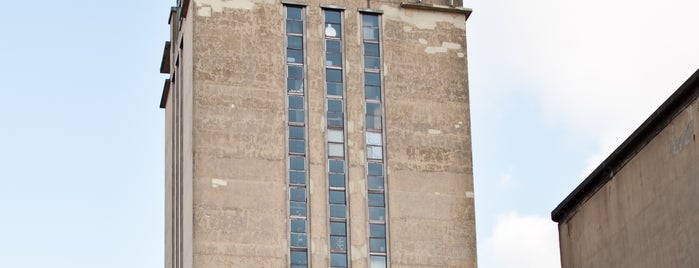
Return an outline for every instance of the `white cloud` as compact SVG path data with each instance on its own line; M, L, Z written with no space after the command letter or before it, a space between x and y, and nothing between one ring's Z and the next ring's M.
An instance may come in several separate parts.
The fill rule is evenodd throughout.
M547 218L543 217L528 215L522 216L515 212L509 212L498 217L497 221L492 234L485 242L485 247L477 250L482 251L479 255L479 267L484 268L556 268L560 267L560 263L557 231L556 224Z

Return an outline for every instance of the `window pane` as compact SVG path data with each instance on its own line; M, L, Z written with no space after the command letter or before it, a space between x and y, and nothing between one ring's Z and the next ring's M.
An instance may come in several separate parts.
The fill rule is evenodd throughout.
M378 41L379 39L379 28L363 27L363 39L366 40Z
M291 247L300 247L304 248L307 247L307 235L305 234L299 234L294 233L290 234L290 243Z
M325 30L324 29L325 35L325 36L330 37L336 37L341 38L342 36L342 30L340 25L338 24L333 23L329 24L326 23Z
M330 231L331 235L344 236L346 235L346 223L342 222L331 222L330 225Z
M385 206L384 199L384 194L369 194L368 199L368 205L372 207L383 207Z
M328 155L331 157L344 157L344 145L342 144L329 143L328 146Z
M331 236L330 238L330 242L331 250L339 250L343 251L347 250L347 238L344 236Z
M304 62L303 57L304 59L303 50L289 49L287 49L287 50L287 62L292 63L302 63Z
M326 51L331 52L336 52L341 53L341 41L337 40L326 40Z
M362 16L363 26L371 26L378 27L378 16L374 15L364 14Z
M304 202L290 202L290 215L295 216L306 216L306 203Z
M344 141L343 135L343 131L339 130L328 130L328 141L330 142L343 143Z
M329 160L329 171L335 173L344 173L344 161L338 160Z
M331 190L329 196L329 200L331 204L345 204L345 192L343 191L339 191Z
M341 21L341 13L338 11L325 10L325 23L340 23Z
M291 187L290 190L290 200L292 201L296 201L305 202L306 200L306 192L305 188L301 188Z
M384 238L386 237L385 232L385 225L381 224L370 224L370 237L373 238Z
M301 66L288 66L288 76L289 78L293 78L302 79L303 77L303 67Z
M364 58L365 65L364 67L368 69L380 69L380 58L376 57L372 57L366 56Z
M303 157L290 157L289 160L289 169L292 170L301 170L299 171L305 170L305 158Z
M331 204L330 207L330 217L333 218L346 218L346 212L345 205Z
M303 80L293 79L289 78L291 79L287 79L287 89L289 92L302 93L303 91Z
M380 74L379 73L365 72L365 85L369 85L380 86L381 84Z
M372 43L364 42L364 55L367 56L379 57L380 56L379 49L379 44L376 43Z
M386 268L386 257L384 256L371 256L370 259L370 267L368 268Z
M288 98L289 104L289 108L294 109L300 109L300 110L304 109L304 101L303 96L289 96Z
M336 267L347 267L347 255L345 254L338 254L335 253L331 254L331 266Z
M289 19L293 19L302 20L302 8L287 6L287 18Z
M383 159L382 151L382 147L380 146L367 146L367 158L372 159Z
M289 153L302 154L306 153L305 152L305 141L303 140L291 140L290 138L289 143Z
M345 187L345 181L344 174L329 174L329 183L331 187Z
M328 100L328 111L333 112L343 112L343 105L342 100Z
M368 174L371 175L383 175L383 164L379 163L369 163L368 166Z
M301 219L291 219L291 232L298 233L306 233L306 221Z
M371 190L383 190L384 188L384 180L382 176L369 176L368 179L368 189Z
M286 29L287 33L291 33L302 34L303 32L303 22L301 21L291 20L287 20L287 25Z
M289 137L293 139L304 140L305 138L304 128L302 127L293 126L289 126Z
M326 82L335 82L340 83L343 81L342 76L342 72L341 70L333 69L326 69Z
M337 127L342 128L344 127L343 114L344 113L337 113L329 112L328 115L328 126L333 127Z
M376 238L378 239L373 238L371 239L370 240L370 251L373 252L386 252L386 240L383 238Z
M384 221L385 219L385 209L382 207L369 207L369 219L371 220L380 221Z
M291 268L307 268L309 267L305 264L299 265L293 264L292 263Z
M291 122L300 123L304 123L305 121L305 114L303 110L292 110L290 109L288 113L288 121Z
M292 48L301 50L303 47L303 38L299 36L287 36L288 42L288 48Z
M371 145L382 145L382 137L381 133L366 132L366 144Z
M340 67L344 66L342 64L342 55L337 53L326 53L326 66Z
M293 171L291 171L289 172L290 184L299 185L305 185L305 172Z
M338 96L342 97L343 95L343 84L341 83L328 82L327 84L326 82L327 88L327 94L330 95L334 96Z
M380 115L366 115L366 127L369 129L382 129L382 119Z
M304 251L291 251L291 255L290 258L291 264L307 264L307 253Z

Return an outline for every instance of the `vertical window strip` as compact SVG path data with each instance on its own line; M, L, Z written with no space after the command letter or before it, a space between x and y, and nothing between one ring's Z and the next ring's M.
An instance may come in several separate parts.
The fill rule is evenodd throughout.
M385 173L383 112L381 60L380 37L380 19L377 14L363 13L362 18L362 30L364 65L364 82L365 104L366 109L365 118L366 131L367 187L368 191L369 259L369 268L387 268L388 257Z
M287 81L288 126L287 130L288 136L288 170L289 224L289 267L294 268L305 268L309 267L308 243L309 225L308 221L307 160L307 150L306 112L304 83L305 79L304 54L304 9L299 6L285 6L286 24L287 51L286 55Z
M329 225L329 236L330 268L337 268L348 267L349 240L348 235L348 203L347 186L344 124L345 120L344 97L343 45L342 11L333 9L323 9L324 19L326 87L327 146L328 164L327 168Z

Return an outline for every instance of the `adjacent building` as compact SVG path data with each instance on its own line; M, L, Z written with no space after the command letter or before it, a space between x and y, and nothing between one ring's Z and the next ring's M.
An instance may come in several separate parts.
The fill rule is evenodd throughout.
M241 267L476 267L476 252L466 40L466 22L472 10L461 7L462 0L295 0L180 0L170 13L171 39L166 43L160 72L168 74L159 106L165 110L166 130L166 268Z
M699 144L696 136L699 125L699 72L698 70L664 103L618 148L577 187L552 213L552 219L558 223L562 268L599 267L633 268L670 267L699 267L699 176ZM629 101L633 101L633 96L629 96Z

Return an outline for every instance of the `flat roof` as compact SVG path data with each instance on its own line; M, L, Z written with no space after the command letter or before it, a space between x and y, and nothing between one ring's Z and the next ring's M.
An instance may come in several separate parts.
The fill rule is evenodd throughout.
M559 222L566 220L572 212L573 212L603 186L658 134L680 113L699 96L699 70L698 70L686 81L648 118L578 186L552 211L551 215L552 221Z

